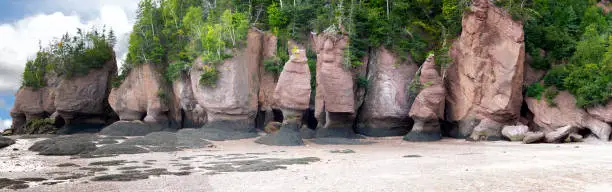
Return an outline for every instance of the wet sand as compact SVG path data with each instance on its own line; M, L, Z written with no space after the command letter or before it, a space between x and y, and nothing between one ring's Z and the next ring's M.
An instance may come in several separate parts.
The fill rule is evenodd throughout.
M26 149L39 139L19 139L16 144L0 150L0 177L15 181L22 180L23 185L16 185L10 188L23 188L16 191L218 191L351 191L562 191L612 191L612 144L595 142L562 144L540 144L528 145L503 141L495 142L467 142L463 140L451 139L427 143L414 143L402 141L400 136L380 139L368 138L376 143L368 145L320 145L306 140L307 146L291 147L266 146L254 143L254 139L213 142L216 147L172 152L160 152L99 158L73 158L66 156L41 156ZM110 179L126 179L126 175L131 176L143 176L147 178L128 181L106 181ZM7 187L0 190L13 191Z

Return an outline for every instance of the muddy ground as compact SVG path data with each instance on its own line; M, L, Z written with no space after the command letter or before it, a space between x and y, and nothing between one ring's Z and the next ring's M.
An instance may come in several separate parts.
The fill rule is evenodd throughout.
M151 191L341 191L353 192L366 191L533 191L612 191L612 144L595 142L563 144L542 144L528 145L503 141L495 142L467 142L463 140L451 139L428 143L412 143L403 141L398 137L377 139L369 138L374 144L354 145L322 145L306 140L306 146L290 147L267 146L254 143L255 138L230 141L212 141L214 147L198 149L187 149L171 152L157 152L97 158L83 158L76 156L42 156L27 150L33 143L43 139L19 139L16 144L0 150L0 191Z

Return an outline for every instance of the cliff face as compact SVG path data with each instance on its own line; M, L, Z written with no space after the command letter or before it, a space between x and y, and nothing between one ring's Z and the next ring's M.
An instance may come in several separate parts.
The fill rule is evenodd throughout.
M258 99L260 77L259 72L262 59L262 52L263 34L254 30L250 30L247 37L247 47L240 51L234 54L233 58L224 61L216 67L219 73L219 77L214 87L200 85L199 81L204 63L200 60L193 64L191 72L191 85L196 99L201 106L206 109L208 122L222 121L226 120L231 121L243 121L248 122L249 126L239 128L247 130L254 128L254 122L258 109Z
M354 134L353 127L356 112L354 88L354 81L352 72L343 66L344 50L347 46L348 36L344 35L321 33L312 36L312 46L317 55L316 72L317 70L316 79L315 116L319 122L317 133L317 137L349 137Z
M106 62L102 68L90 70L87 75L65 79L53 73L46 73L45 78L46 86L38 89L23 87L17 92L15 99L15 103L11 111L11 116L13 119L13 133L18 134L25 134L31 132L25 128L28 123L34 120L52 117L63 122L61 123L57 122L57 126L64 126L68 130L63 130L68 133L93 126L99 128L114 121L114 114L107 101L111 88L110 84L112 77L117 73L116 62L113 58L113 60Z
M410 94L408 89L410 83L419 67L411 60L402 61L394 54L384 48L377 48L369 58L367 65L367 83L366 88L367 92L359 116L357 127L357 132L369 136L397 136L404 135L410 130L412 123L410 119L407 115L410 109Z
M410 141L438 141L445 132L453 137L477 140L495 140L505 138L518 141L525 137L524 142L579 140L586 132L607 141L612 131L612 103L585 109L576 107L576 100L569 92L563 91L554 99L557 108L535 98L523 97L524 86L541 81L547 71L539 71L525 65L531 61L525 55L524 35L522 22L513 20L510 14L486 0L474 0L470 10L463 15L461 36L455 40L450 52L453 62L448 69L441 69L431 54L420 67L409 57L403 57L383 47L370 47L364 50L363 65L345 67L349 37L345 32L311 34L310 42L288 42L289 58L280 74L268 71L263 61L277 58L278 37L252 28L248 32L245 46L230 50L234 57L215 63L207 63L200 58L193 62L190 71L183 71L179 78L170 83L163 78L163 71L152 64L142 64L132 69L119 88L110 89L110 77L116 74L115 61L109 61L103 68L91 70L87 76L63 79L49 72L45 78L47 86L39 89L24 87L18 91L12 114L15 134L38 132L27 129L27 124L37 119L52 118L68 125L94 124L103 125L111 123L115 112L121 121L111 125L101 134L124 135L144 135L154 131L173 130L180 128L204 128L202 133L219 135L249 132L247 136L254 136L254 129L263 127L273 120L278 123L270 123L277 131L257 141L262 144L279 145L304 145L300 131L306 130L309 137L340 137L355 138L355 133L372 137L405 135L404 139ZM314 109L314 117L318 123L316 131L302 129L304 112ZM218 76L213 85L205 85L200 82L204 69L214 65ZM316 76L312 79L306 53L309 47L316 52ZM411 89L412 83L419 81L418 93ZM317 84L313 91L310 82L314 80Z
M132 69L120 87L113 89L108 99L111 106L122 121L142 121L155 124L165 124L169 127L173 124L169 121L180 121L180 119L174 119L170 117L171 111L170 99L172 95L167 86L163 84L161 74L155 70L154 64L142 64Z
M499 124L513 124L519 117L522 98L522 87L525 53L523 26L521 22L514 21L510 15L486 0L473 1L471 11L463 16L463 30L460 37L454 44L451 52L454 62L448 70L447 88L448 94L447 100L448 121L470 121L474 119L478 121L488 119L487 122L495 122ZM491 130L491 136L499 136L500 130ZM473 129L474 125L459 128L462 129Z

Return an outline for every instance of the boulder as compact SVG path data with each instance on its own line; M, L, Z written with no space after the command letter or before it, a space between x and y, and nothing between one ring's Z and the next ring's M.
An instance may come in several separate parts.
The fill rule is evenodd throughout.
M415 99L410 109L409 116L413 118L415 123L410 132L404 139L410 141L432 141L441 139L441 130L439 122L440 119L444 119L445 96L446 92L443 86L442 77L437 73L434 56L430 55L422 66L419 81L420 85L424 86Z
M567 138L571 135L570 134L577 132L577 129L571 125L567 125L567 126L562 127L550 132L546 133L545 134L545 141L548 143L557 143L564 142L566 138Z
M354 137L353 124L355 117L355 103L353 73L344 66L344 50L347 44L348 36L334 32L324 32L312 35L312 46L317 54L316 75L315 117L318 119L320 125L317 131L317 137Z
M524 134L523 143L528 144L535 143L540 141L544 139L545 135L545 133L543 132L528 132Z
M587 109L587 112L593 117L597 119L605 122L612 123L612 101L609 101L606 106L602 105L601 105L593 107Z
M0 136L0 149L4 148L11 145L15 144L15 140L6 137Z
M109 97L109 102L114 111L118 114L120 120L127 121L131 121L138 120L153 124L157 123L162 124L167 123L169 119L167 115L169 110L168 106L169 92L162 83L162 75L156 71L154 64L142 64L133 68L123 82L120 87L113 89Z
M519 125L515 126L504 126L502 130L502 134L503 136L511 141L523 141L527 133L528 131L529 133L529 127L524 125Z
M569 125L580 129L583 128L587 128L600 139L607 142L612 131L610 125L590 115L583 109L576 106L576 99L568 91L560 91L554 100L557 105L555 106L549 106L547 102L533 98L528 97L525 100L529 109L534 115L534 120L535 124L543 129L544 132L551 132L561 127L567 126Z
M206 109L208 123L212 123L216 121L230 121L249 122L245 126L240 128L244 131L254 131L255 127L254 120L256 116L258 109L259 77L259 68L261 63L263 36L261 32L252 29L248 31L246 48L234 52L232 58L227 59L216 65L218 73L218 79L213 87L199 84L200 77L203 73L202 69L206 64L201 59L197 59L193 65L190 73L192 89L196 99L201 107Z
M362 135L380 137L405 135L409 131L411 123L410 118L406 115L410 110L409 85L419 67L410 60L402 61L395 55L383 47L375 50L375 54L369 57L367 80L368 84L364 102L361 108L356 131ZM442 84L438 84L441 89L443 89Z
M460 37L453 45L451 49L451 55L454 63L448 68L446 82L447 98L447 121L457 121L461 124L467 125L472 123L460 123L466 121L489 119L488 121L494 121L498 124L514 124L520 116L520 109L522 101L522 89L525 54L524 35L522 22L513 20L510 14L486 0L476 0L472 2L471 10L465 13L462 22L463 30Z
M486 118L485 118L475 127L474 128L469 138L467 138L468 140L477 141L494 141L501 140L502 136L502 130L503 124L500 123L496 121Z

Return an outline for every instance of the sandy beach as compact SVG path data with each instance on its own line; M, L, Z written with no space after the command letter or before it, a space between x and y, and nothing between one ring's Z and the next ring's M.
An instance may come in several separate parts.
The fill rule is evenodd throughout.
M66 156L41 156L26 149L39 139L19 139L16 144L0 150L0 177L15 180L30 178L23 189L1 189L24 191L253 191L463 191L609 191L612 187L612 145L608 143L537 144L531 145L501 141L497 142L471 142L455 139L445 139L439 142L423 143L404 142L399 138L390 137L382 139L368 139L377 143L366 145L320 145L307 141L307 146L293 147L266 146L253 143L254 139L214 142L215 147L174 152L160 152L99 158L73 158ZM167 173L129 181L95 181L102 176L116 175L122 172L154 170L167 169ZM221 162L232 164L239 169L229 169L225 166L211 166ZM295 159L301 160L310 159L306 162L290 163ZM279 166L269 166L282 161Z

